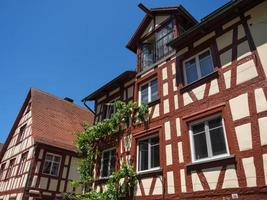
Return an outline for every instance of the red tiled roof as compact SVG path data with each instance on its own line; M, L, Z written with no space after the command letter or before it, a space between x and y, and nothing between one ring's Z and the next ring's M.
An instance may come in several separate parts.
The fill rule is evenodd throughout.
M83 130L82 124L85 122L92 124L94 119L94 114L88 110L80 107L72 103L41 91L36 89L31 89L30 93L31 97L32 104L32 132L35 142L42 143L73 151L76 151L75 144L75 133Z

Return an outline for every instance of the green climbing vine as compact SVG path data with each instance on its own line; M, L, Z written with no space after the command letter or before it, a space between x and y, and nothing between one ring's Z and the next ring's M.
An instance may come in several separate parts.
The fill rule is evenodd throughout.
M113 103L108 104L108 106L113 106L116 112L108 119L96 123L92 126L85 124L83 132L77 135L77 147L82 158L78 169L81 177L81 181L75 181L72 183L74 187L82 186L83 190L83 194L67 194L68 199L81 200L108 200L129 199L133 194L134 185L136 185L137 179L135 171L131 165L124 160L123 163L119 171L113 173L109 179L107 184L106 191L102 192L94 192L92 186L94 181L94 168L100 152L99 148L100 144L114 135L120 133L126 128L128 128L142 122L145 123L148 119L148 107L143 104L139 106L136 102L131 101L127 103L120 101L116 101Z

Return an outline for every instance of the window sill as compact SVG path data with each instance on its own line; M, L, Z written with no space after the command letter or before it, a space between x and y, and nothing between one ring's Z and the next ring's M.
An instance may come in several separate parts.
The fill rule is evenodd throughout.
M160 169L154 169L146 171L137 172L137 177L140 178L144 178L149 177L162 175L163 173L163 172L162 168L158 168Z
M227 155L229 156L221 157L217 158L208 160L202 161L197 162L188 164L186 165L187 169L191 171L193 170L204 169L220 166L228 164L231 164L236 163L235 159L235 155Z
M142 75L146 73L157 66L158 65L165 61L171 57L175 55L175 51L170 52L168 55L167 55L162 58L154 63L146 69L137 73L136 77L140 77Z
M218 71L214 71L214 72L194 82L184 86L185 87L181 88L180 93L182 94L191 90L203 84L216 78L218 78L219 74L218 75Z

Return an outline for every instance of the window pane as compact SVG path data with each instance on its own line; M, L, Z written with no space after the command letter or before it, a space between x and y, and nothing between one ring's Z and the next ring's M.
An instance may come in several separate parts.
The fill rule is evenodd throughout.
M58 163L53 163L52 170L51 171L51 175L56 176L58 175L59 165Z
M209 51L208 51L204 53L199 56L200 66L201 72L201 76L205 76L209 74L213 71L212 59Z
M153 145L159 144L159 137L153 137L155 138L151 138L151 143L150 141L151 145Z
M111 152L110 168L109 175L109 176L112 175L112 174L115 170L116 156L114 153L115 153L115 150Z
M156 145L152 146L151 147L151 168L159 167L160 166L159 161L159 144Z
M209 126L209 129L211 129L222 126L222 121L221 117L219 117L214 119L213 119L208 122Z
M44 160L48 161L52 161L53 157L52 155L46 155L46 159Z
M144 70L148 68L149 66L153 64L153 53L154 55L153 49L153 45L151 44L145 44L143 47L142 52L143 50L142 55L142 59L143 65L142 70Z
M191 83L197 80L198 80L198 76L197 71L195 59L193 59L185 63L186 75L187 79L187 83Z
M222 127L219 128L215 129L214 129L210 131L210 135L212 148L213 156L214 156L227 153L226 149L226 145L225 141L224 132Z
M151 89L151 101L153 101L157 99L158 99L158 90L157 79L155 79L151 81L151 87L150 85Z
M60 157L56 156L54 158L55 163L56 162L60 162Z
M102 172L101 176L103 177L107 177L108 175L108 169L109 163L109 159L103 159L103 163L101 164L103 164L102 168Z
M207 149L206 138L205 133L201 133L203 134L194 135L194 141L195 155L195 159L197 160L199 159L208 157L208 153Z
M148 102L148 84L141 86L141 102L145 104L149 103Z
M146 170L148 169L148 140L144 140L144 141L139 142L139 171Z
M52 163L48 161L46 161L44 165L43 173L48 174L50 174L51 165Z
M201 124L193 125L192 128L193 134L198 134L196 133L204 132L205 128L205 127L204 123L199 123Z

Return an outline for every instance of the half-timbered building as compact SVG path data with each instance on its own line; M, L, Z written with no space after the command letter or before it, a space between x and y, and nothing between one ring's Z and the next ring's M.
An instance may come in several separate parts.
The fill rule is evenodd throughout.
M75 132L82 131L84 122L92 124L94 114L86 109L81 108L71 102L71 98L61 99L36 89L31 89L28 94L24 103L17 117L1 152L0 159L0 200L23 200L46 199L60 199L62 193L69 192L81 192L81 188L73 188L70 183L71 180L79 180L79 175L77 171L78 164L78 160L74 143L75 139Z
M130 133L123 133L118 139L105 144L97 170L95 187L97 191L102 191L107 179L113 171L119 169L120 165L119 159L126 157L135 167L138 177L138 182L135 193L135 200L164 199L267 199L267 93L267 1L259 0L235 0L228 3L210 14L199 22L181 6L148 9L141 4L139 6L146 14L126 47L136 54L137 64L135 71L124 73L84 99L84 101L95 101L96 121L109 117L114 110L108 107L105 103L118 99L127 101L131 99L149 106L150 116L148 128L142 125L132 128Z

